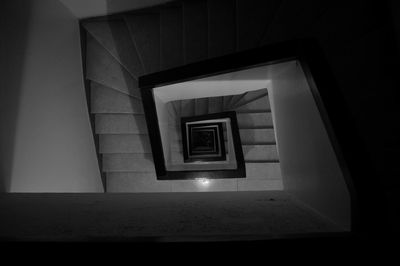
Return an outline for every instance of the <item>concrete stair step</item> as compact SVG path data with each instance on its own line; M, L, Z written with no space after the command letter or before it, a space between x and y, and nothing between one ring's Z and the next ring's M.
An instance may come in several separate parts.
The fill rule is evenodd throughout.
M228 96L224 96L223 99L223 110L229 110L230 108L230 103L232 99L233 96L229 95Z
M178 100L170 102L172 104L174 111L175 109L176 117L179 121L180 120L181 114L181 102Z
M95 82L91 82L91 113L128 113L143 114L143 106L141 100L122 93L110 88L104 86Z
M125 21L121 19L121 20L93 21L83 23L84 28L115 58L116 58L119 63L126 68L127 71L136 79L140 76L144 74L144 70L134 44L133 43L128 29Z
M209 98L208 109L208 113L215 113L222 112L223 110L223 96L218 96L220 97L211 97Z
M271 144L276 143L275 134L274 130L272 129L241 129L239 130L240 134L241 142L243 144Z
M144 115L140 114L96 114L95 121L95 130L97 134L147 134L147 127Z
M282 0L257 1L237 0L237 30L238 50L243 50L255 48L259 45L265 31L267 29L273 18L282 1Z
M122 172L111 172L107 174L107 192L114 193L144 193L167 192L171 192L171 181L158 181L155 173Z
M325 1L304 1L301 3L298 1L282 1L281 6L276 11L274 17L269 24L268 28L260 44L263 45L265 44L295 39L304 37L306 33L310 28L319 18L325 10L329 3ZM304 12L299 12L300 9ZM336 9L335 12L337 14Z
M232 95L232 98L228 108L228 110L232 110L232 109L235 105L245 94L246 93L241 93L243 94Z
M254 101L258 99L267 95L268 95L268 93L267 89L260 89L258 90L250 91L245 93L242 98L238 101L232 107L231 105L231 109L235 109Z
M208 98L196 98L198 99L193 99L195 100L194 102L195 108L195 112L194 112L196 116L203 115L209 114L208 113L208 107L209 103L208 102Z
M237 112L267 112L271 111L269 99L267 94L265 96L250 102L239 107L234 109Z
M176 5L166 5L161 9L160 14L160 44L161 52L160 54L161 70L163 70L179 66L183 63L183 29L182 12L182 8L180 4Z
M148 135L140 134L100 134L99 148L99 152L103 154L116 153L121 153L119 154L128 153L151 153L151 147L150 140Z
M272 118L271 113L264 112L262 113L237 113L238 126L242 129L243 128L272 128L273 126Z
M116 59L91 35L87 33L86 65L86 78L121 92L140 99L141 97L137 81L124 67L120 65Z
M274 190L279 191L283 190L283 184L282 180L278 179L274 180L256 180L241 179L237 180L237 191L272 191Z
M276 145L272 144L273 145L242 145L242 148L245 161L279 161Z
M136 47L137 51L145 70L146 74L156 72L160 70L160 20L159 13L136 13L134 14L128 14L124 16L127 25L133 41Z
M185 100L180 100L181 106L180 110L181 110L180 116L183 117L190 117L195 115L195 100L193 99L183 99Z
M202 60L207 59L208 55L208 45L207 41L208 37L208 29L207 20L208 16L207 11L207 1L201 0L196 0L192 1L183 1L183 11L184 41L185 59L185 63L190 63Z
M133 154L103 154L103 171L108 172L134 172L147 173L151 173L155 174L155 170L153 160L150 154L137 154L131 153Z
M208 44L209 58L216 57L235 52L236 48L236 28L232 25L236 25L236 14L235 1L227 0L220 0L218 1L208 1Z
M282 179L281 169L280 167L280 163L276 162L262 163L250 163L246 162L245 164L246 170L246 179L263 180L271 180Z
M182 144L180 139L174 140L170 139L170 143L171 151L182 153L183 149ZM227 154L228 152L228 143L227 141L223 142L225 143L225 148Z

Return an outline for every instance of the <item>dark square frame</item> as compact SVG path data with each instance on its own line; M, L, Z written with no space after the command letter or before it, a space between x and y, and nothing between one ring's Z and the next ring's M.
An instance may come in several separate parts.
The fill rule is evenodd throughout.
M184 162L205 161L203 162L210 161L222 161L226 160L226 154L224 137L222 123L224 122L215 122L195 124L188 125L188 133L187 130L186 124L192 122L202 121L205 119L199 119L199 115L194 117L187 117L181 118L181 125L182 139ZM191 144L191 136L192 128L196 126L198 127L211 126L216 126L218 132L214 132L216 151L214 152L208 152L207 154L212 155L205 157L200 155L196 156L191 154L192 149ZM187 137L189 140L189 145L187 145Z

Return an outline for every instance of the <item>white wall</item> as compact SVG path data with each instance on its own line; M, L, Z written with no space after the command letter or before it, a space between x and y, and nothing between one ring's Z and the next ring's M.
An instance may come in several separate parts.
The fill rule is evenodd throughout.
M170 162L170 146L169 125L169 112L167 108L167 104L163 101L155 94L154 93L154 97L156 108L158 120L160 132L162 144L164 155L164 159L166 165Z
M270 81L282 75L287 72L295 66L295 61L290 61L286 62L247 69L194 80L162 86L154 89L154 93L165 102L173 101L177 100L220 96L241 94L248 91L263 89L268 87Z
M1 85L5 97L4 101L13 101L14 110L1 117L14 126L13 133L1 135L1 143L12 140L11 145L3 145L0 151L2 167L2 178L5 184L3 190L11 192L99 192L103 191L87 109L82 74L79 33L78 21L59 1L49 0L35 0L25 1L7 1L6 8L1 11L4 20L9 22L2 30L3 40L8 49L2 57L2 64L14 64L14 60L20 60L19 66L0 78L7 80ZM17 40L10 35L4 36L4 31L19 33L21 38ZM14 28L14 21L26 21L25 25Z
M277 140L277 145L285 190L327 218L346 229L350 229L350 196L337 160L309 87L300 66L296 66L292 72L284 75L282 79L273 79L268 89Z

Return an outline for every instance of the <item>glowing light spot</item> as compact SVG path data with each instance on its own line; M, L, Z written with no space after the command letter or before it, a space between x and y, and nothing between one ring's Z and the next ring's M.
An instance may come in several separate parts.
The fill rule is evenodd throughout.
M206 178L196 178L197 181L201 186L206 187L210 185L210 180Z

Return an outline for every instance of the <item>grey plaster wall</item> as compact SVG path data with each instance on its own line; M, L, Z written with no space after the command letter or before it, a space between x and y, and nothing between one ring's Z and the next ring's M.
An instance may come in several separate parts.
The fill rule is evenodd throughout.
M18 1L5 2L1 10L2 23L1 28L2 39L1 60L1 132L0 136L1 192L103 192L86 104L82 72L78 20L58 1L48 0Z
M274 79L268 89L275 128L278 150L283 178L284 190L291 194L324 216L343 228L350 230L350 197L346 183L317 107L300 66L297 68L278 79Z

